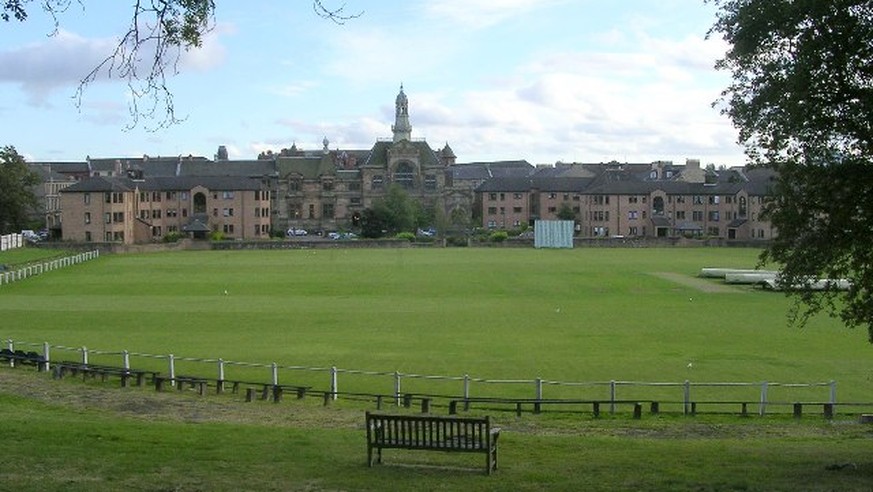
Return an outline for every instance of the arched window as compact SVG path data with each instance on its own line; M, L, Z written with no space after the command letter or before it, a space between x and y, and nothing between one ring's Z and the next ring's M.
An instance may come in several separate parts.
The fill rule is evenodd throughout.
M194 194L194 214L201 214L206 213L206 198L205 193L199 192Z
M664 214L664 199L660 196L656 196L653 200L653 210L655 214L660 215Z
M405 189L413 189L415 186L415 170L411 163L405 162L401 162L397 167L394 173L394 177L393 181Z
M739 199L739 216L743 218L745 218L747 213L747 209L746 198L745 196L740 196Z

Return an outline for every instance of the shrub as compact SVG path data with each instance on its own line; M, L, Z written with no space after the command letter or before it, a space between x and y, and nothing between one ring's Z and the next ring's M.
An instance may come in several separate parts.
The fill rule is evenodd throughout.
M223 232L219 230L215 230L210 233L210 240L215 241L221 241L225 239L225 236Z
M508 232L501 230L492 232L489 238L491 242L499 243L505 241L508 237Z
M184 237L180 232L174 231L166 234L163 238L163 242L168 243L173 243L177 242Z
M447 246L460 247L464 247L468 246L467 238L460 236L450 236L446 238L446 242Z
M401 233L397 233L395 237L398 239L402 239L406 240L410 242L414 242L416 237L414 233L408 232L399 232Z

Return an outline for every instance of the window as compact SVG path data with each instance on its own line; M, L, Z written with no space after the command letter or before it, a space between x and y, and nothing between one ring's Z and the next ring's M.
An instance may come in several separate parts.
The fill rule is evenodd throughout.
M488 214L491 215L496 215L497 213L497 207L488 207Z
M489 200L492 201L496 201L497 199L497 193L489 193Z
M224 208L223 211L223 216L226 217L232 217L234 214L234 209L232 208Z
M188 212L187 208L182 208L181 211L181 216L184 218L188 217Z
M518 200L523 198L523 194L521 193L514 193L513 196L514 199Z
M175 200L176 198L176 192L174 191L167 191L166 194L166 199L169 200Z
M426 175L424 179L424 186L426 190L436 190L437 186L437 180L435 175Z
M631 220L636 220L638 217L638 211L629 211L628 214L628 219Z
M703 204L704 202L704 200L702 195L695 195L694 194L692 203L695 204Z
M152 231L153 237L160 237L162 234L162 229L160 226L156 226L152 228Z
M334 189L334 184L333 180L326 180L322 181L322 190L325 191L333 191Z
M105 224L110 224L111 222L111 214L108 212L104 214L104 220Z
M83 200L85 205L89 205L91 202L91 198L90 193L84 193L83 196Z
M327 218L334 218L334 204L332 203L323 203L322 206L322 217Z
M374 190L381 190L383 187L384 183L384 179L382 175L377 175L372 177L371 184L371 189Z
M90 224L91 222L91 213L89 212L85 212L84 217L84 223L86 224Z
M415 168L408 162L401 162L397 167L394 173L394 182L405 189L413 189L415 186Z
M223 232L226 234L233 234L234 232L234 225L232 224L224 224L223 227Z
M714 205L720 204L719 203L719 199L721 198L717 195L712 195L708 197L708 203Z
M553 206L549 206L548 209L548 213L556 213L557 208Z
M517 213L522 213L522 207L513 207L513 213L519 214Z
M693 211L692 214L692 220L696 222L702 222L703 220L703 211Z
M354 197L350 198L350 204L353 205L359 205L363 202L362 201L360 197Z
M104 192L104 202L108 204L111 203L111 198L112 194L110 192L106 192L105 194Z
M635 225L634 227L629 227L628 231L628 235L633 236L639 235L638 234L638 229Z
M291 192L297 192L301 190L301 181L299 178L295 178L288 181L288 191Z
M234 197L234 192L232 191L223 191L222 194L222 198L225 199L233 199Z
M159 209L154 209L156 210L152 210L152 219L160 219L161 217L161 210Z
M189 192L185 191L183 191L182 193L181 191L180 198L182 200L188 200L189 198Z
M628 203L637 203L638 201L638 197L636 196L629 196L628 199Z
M154 202L161 202L161 193L159 192L153 192L151 201Z
M717 227L709 227L707 233L711 236L719 236L719 228Z
M686 203L686 197L684 196L677 196L676 199L676 203L678 204L682 204Z
M311 219L315 218L315 206L314 204L310 204L308 208L309 210L309 218Z
M719 221L719 212L717 211L710 211L708 217L710 221Z
M505 193L500 193L500 201L504 201L505 199Z
M86 231L85 234L85 241L87 242L91 242L92 240L92 236L90 231Z
M489 220L487 223L487 227L490 229L493 229L497 227L496 221L492 220Z
M551 199L555 199L557 197L557 193L551 192L548 194L548 198Z
M361 183L356 181L354 181L348 183L348 190L351 191L360 191L361 189Z
M166 212L166 217L170 218L171 217L177 217L177 209L168 209Z
M213 215L214 217L218 217L218 208L214 208L213 211Z

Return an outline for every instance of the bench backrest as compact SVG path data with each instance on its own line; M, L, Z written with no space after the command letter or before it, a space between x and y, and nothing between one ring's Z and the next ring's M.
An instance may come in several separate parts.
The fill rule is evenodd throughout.
M491 426L489 417L480 418L456 417L417 416L374 414L367 412L367 441L381 447L395 447L429 449L466 450L488 450L491 445Z

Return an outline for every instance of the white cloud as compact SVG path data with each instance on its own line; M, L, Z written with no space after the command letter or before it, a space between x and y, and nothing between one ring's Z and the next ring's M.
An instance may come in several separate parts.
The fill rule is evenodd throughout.
M562 1L550 0L427 0L421 5L427 16L466 28L483 29L502 22L510 18L526 16L532 11L545 8L553 8Z

